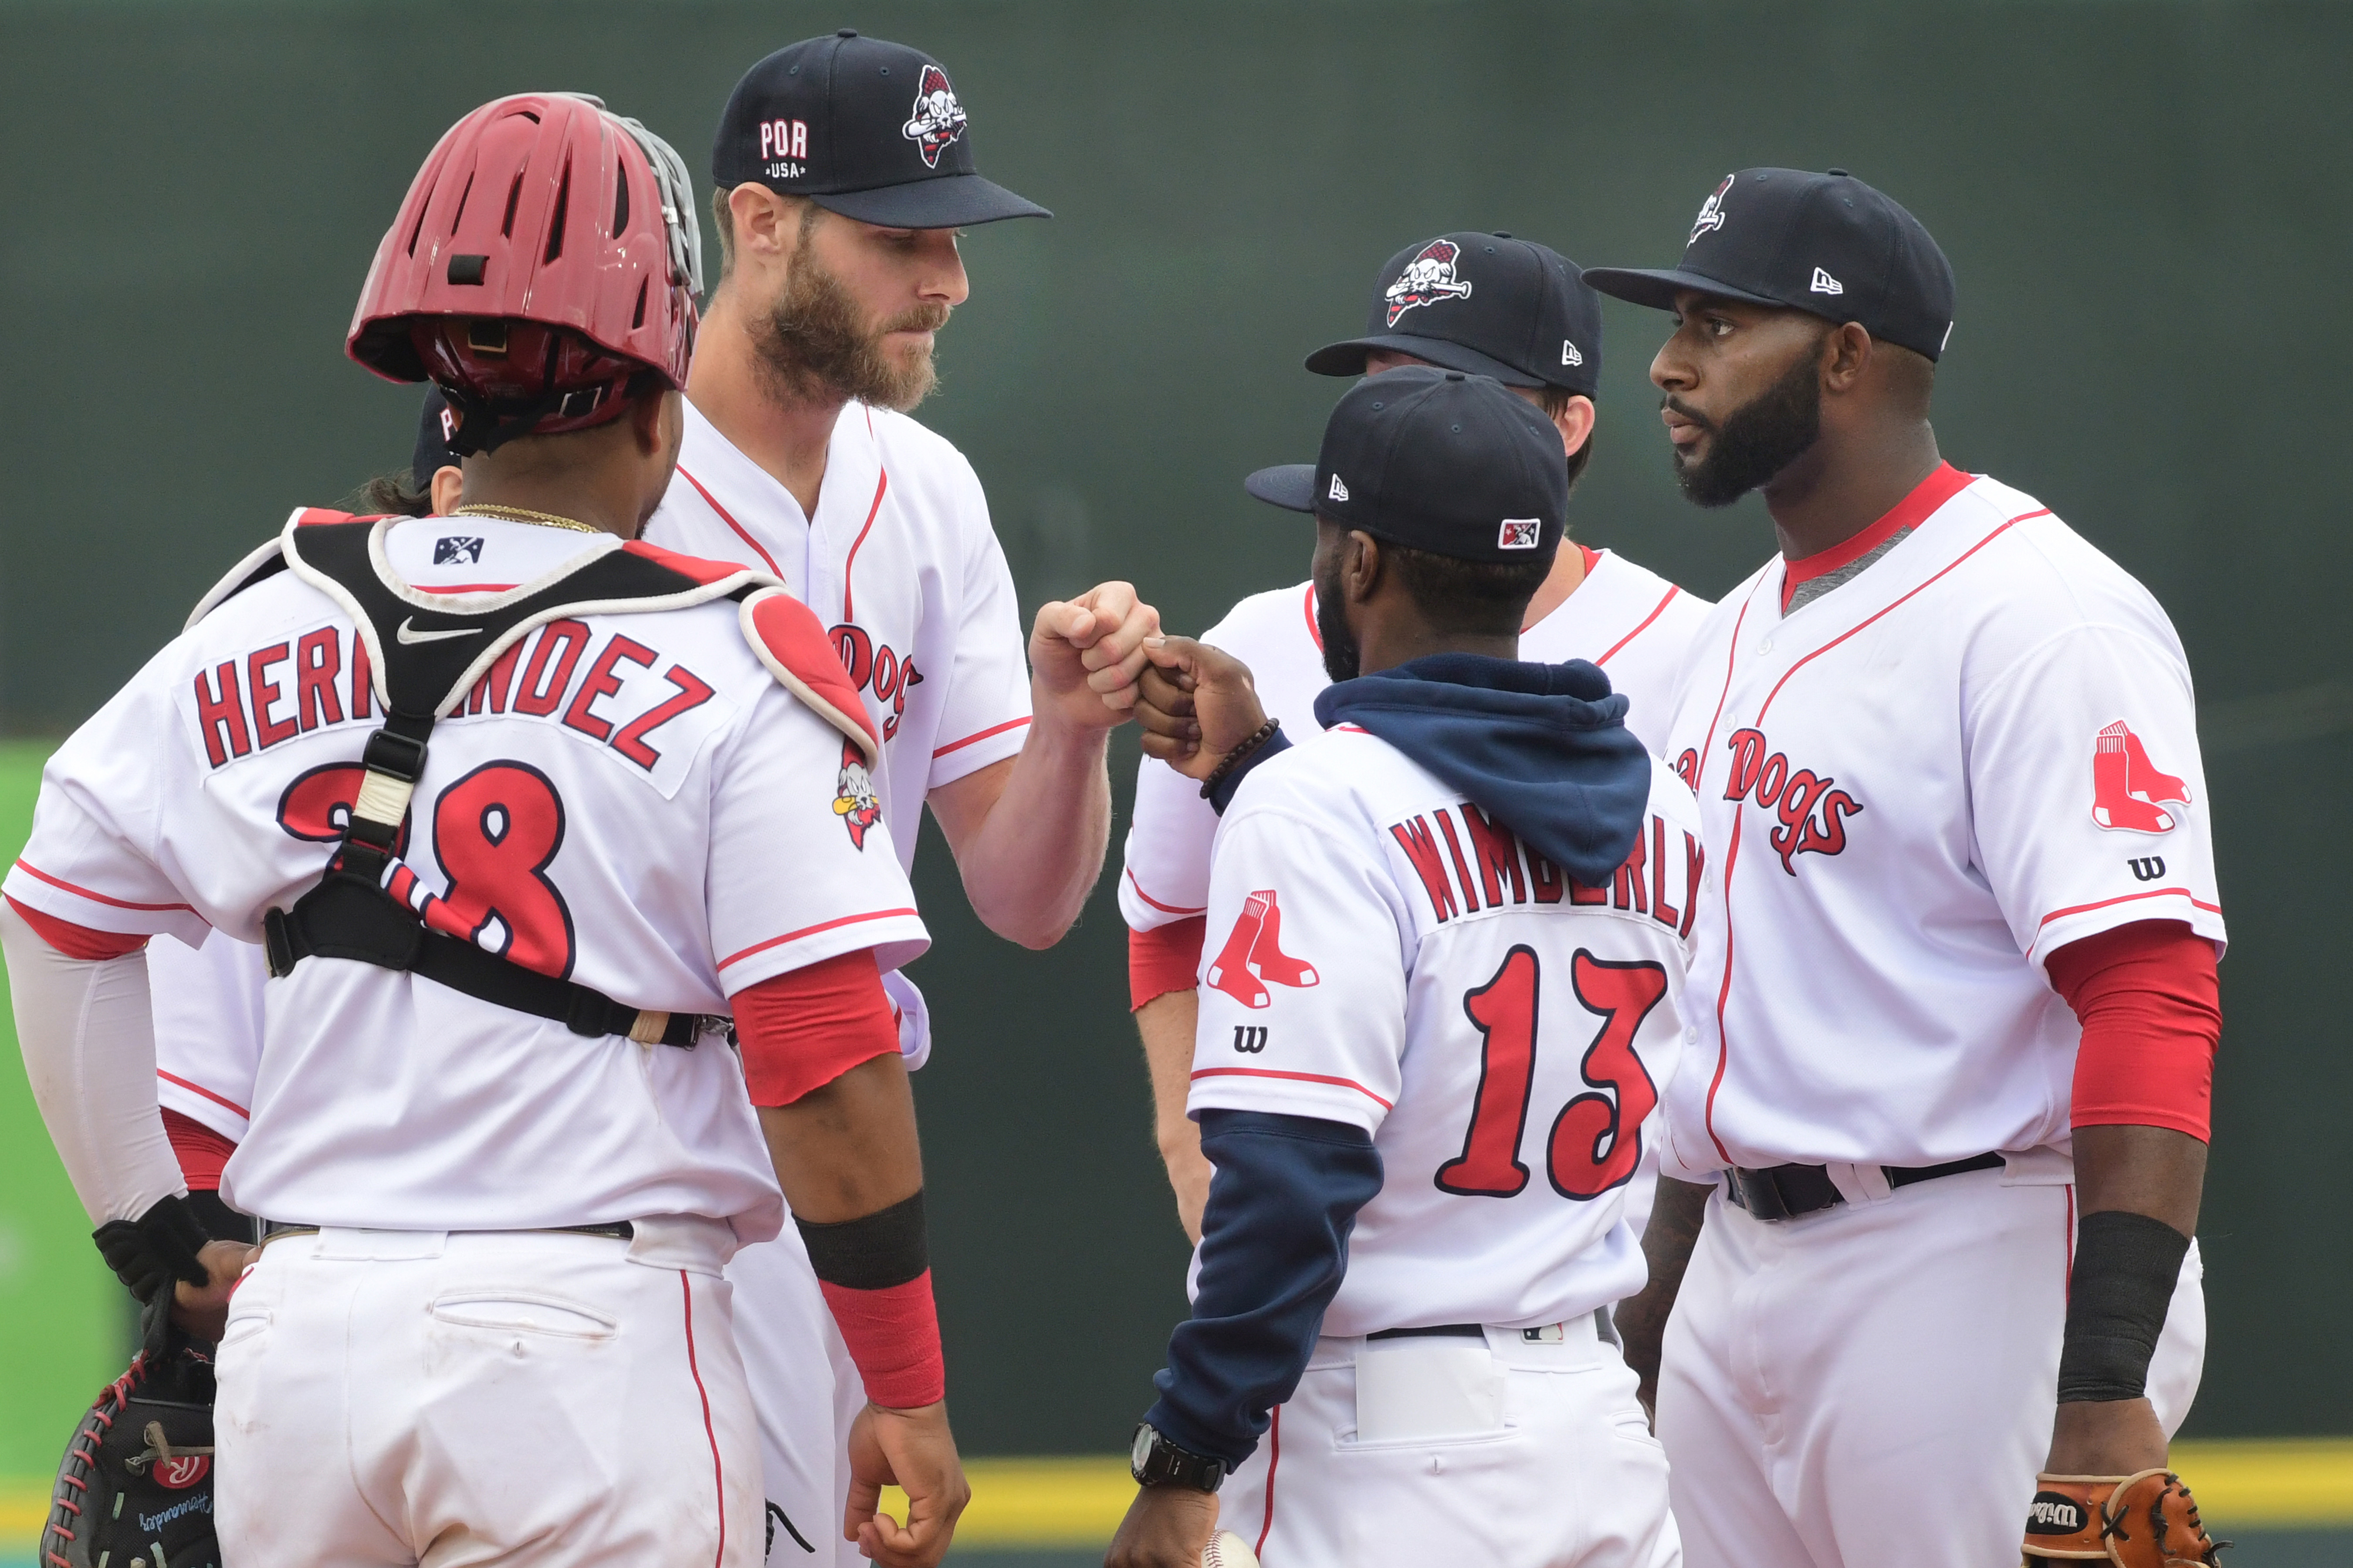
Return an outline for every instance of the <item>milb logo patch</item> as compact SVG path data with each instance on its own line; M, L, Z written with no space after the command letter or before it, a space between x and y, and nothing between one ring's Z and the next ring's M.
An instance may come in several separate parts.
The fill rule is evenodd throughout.
M432 564L479 564L486 540L480 537L445 536L436 541Z
M1503 520L1500 526L1498 546L1502 550L1531 550L1538 548L1540 542L1541 522L1536 519Z

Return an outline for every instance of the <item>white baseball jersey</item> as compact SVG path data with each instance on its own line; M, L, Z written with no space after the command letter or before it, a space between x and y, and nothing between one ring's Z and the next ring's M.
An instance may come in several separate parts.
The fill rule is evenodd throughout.
M517 644L435 730L390 889L510 959L647 1009L716 1014L745 985L838 954L874 947L886 965L914 956L927 941L884 825L851 833L844 737L781 686L749 644L735 604L720 599L684 609L554 619ZM237 1208L282 1220L390 1229L512 1229L681 1214L725 1218L746 1240L776 1234L783 1208L734 1055L713 1036L691 1051L597 1037L366 963L310 959L269 988L265 1039L246 1135L224 1173L223 1196ZM5 883L9 897L95 930L259 941L265 910L290 905L315 883L355 792L362 745L383 714L353 623L332 599L290 572L240 592L171 643L49 760L32 838ZM394 590L469 597L537 587L568 563L620 542L487 518L396 521L380 535Z
M845 405L833 430L816 518L807 517L793 494L718 431L690 402L677 476L642 537L662 547L770 572L824 620L883 741L884 768L873 783L903 868L912 868L927 793L1019 752L1030 720L1029 673L1015 589L976 473L953 445L906 416L853 402ZM929 1055L928 1016L918 989L894 972L885 981L899 1012L903 1052L916 1067Z
M1692 649L1672 731L1677 767L1697 792L1710 867L1694 949L1693 1048L1669 1098L1670 1173L1798 1162L1930 1165L1999 1151L2067 1150L2077 1021L2040 969L2055 948L2132 921L2178 921L2221 944L2223 939L2189 673L2175 630L2152 595L2030 496L1943 468L1879 526L1899 540L1857 576L1783 615L1784 563L1776 558L1715 609Z
M1586 551L1587 577L1568 598L1520 637L1520 658L1537 663L1585 658L1601 667L1630 701L1628 726L1654 752L1663 752L1675 679L1685 649L1711 606L1613 551ZM1132 930L1146 931L1202 913L1208 900L1210 847L1219 819L1195 783L1147 757L1141 763L1119 890L1123 916ZM1314 701L1326 685L1312 583L1245 597L1200 638L1248 664L1262 707L1296 741L1318 731Z
M147 946L160 1103L237 1142L246 1136L250 1116L250 1102L263 1043L267 969L264 950L214 931L195 949L170 936Z
M1345 1279L1323 1322L1326 1336L1449 1323L1535 1327L1582 1315L1641 1288L1647 1270L1621 1206L1642 1154L1642 1125L1673 1071L1682 1040L1686 913L1700 874L1696 814L1688 791L1657 762L1641 837L1611 886L1583 888L1390 744L1345 723L1260 765L1245 781L1216 836L1190 1107L1281 1112L1354 1124L1371 1134L1386 1168L1384 1189L1357 1214Z

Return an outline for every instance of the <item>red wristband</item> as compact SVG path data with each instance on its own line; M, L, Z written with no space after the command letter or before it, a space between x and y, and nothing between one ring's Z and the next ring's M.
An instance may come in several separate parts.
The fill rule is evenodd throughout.
M929 1269L902 1285L878 1289L857 1289L820 1280L820 1288L871 1402L892 1409L912 1409L944 1399L944 1359Z
M1140 1009L1162 994L1196 988L1200 957L1205 939L1206 916L1193 916L1149 930L1131 930L1128 937L1132 1011Z

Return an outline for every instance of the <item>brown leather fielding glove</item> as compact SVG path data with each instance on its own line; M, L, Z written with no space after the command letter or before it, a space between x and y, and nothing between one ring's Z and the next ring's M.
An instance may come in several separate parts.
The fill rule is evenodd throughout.
M2103 1561L2122 1568L2213 1568L2226 1542L2214 1542L2205 1532L2193 1498L2176 1474L2153 1468L2125 1478L2041 1475L2025 1529L2021 1568L2080 1561Z

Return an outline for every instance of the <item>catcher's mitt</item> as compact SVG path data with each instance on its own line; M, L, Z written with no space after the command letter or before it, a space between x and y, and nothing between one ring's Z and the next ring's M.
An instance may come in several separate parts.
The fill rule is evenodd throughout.
M2041 1474L2025 1530L2021 1568L2044 1568L2045 1564L2085 1560L2111 1563L2118 1568L2212 1568L2227 1542L2214 1542L2204 1531L2194 1499L2175 1473L2153 1468L2126 1478Z
M59 1468L37 1562L50 1568L220 1568L213 1519L213 1366L210 1359L174 1334L173 1346L159 1358L142 1350L123 1375L105 1389L77 1427Z

